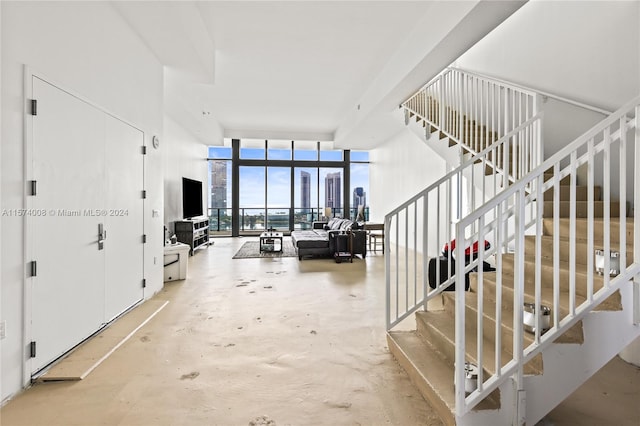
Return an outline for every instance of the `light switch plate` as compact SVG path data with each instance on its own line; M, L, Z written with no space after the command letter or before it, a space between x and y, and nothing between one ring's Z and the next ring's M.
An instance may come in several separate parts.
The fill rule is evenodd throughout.
M0 339L2 339L6 338L6 320L2 320L1 322L0 320Z

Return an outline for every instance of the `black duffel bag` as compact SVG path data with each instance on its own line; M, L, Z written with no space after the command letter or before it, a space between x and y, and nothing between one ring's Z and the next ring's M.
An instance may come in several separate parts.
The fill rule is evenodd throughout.
M440 256L439 258L430 258L428 265L428 281L430 288L435 289L440 284L446 281L451 274L452 278L455 274L455 261L452 257L449 264L449 257ZM468 274L465 274L465 290L468 291L470 286ZM455 283L454 282L443 291L455 291ZM437 262L440 262L440 275L438 280L437 273ZM447 271L449 267L450 272Z
M453 278L455 274L455 260L452 255L449 261L448 249L452 249L452 254L455 249L455 239L449 243L444 245L443 249L442 256L430 259L428 267L428 280L430 287L434 289L440 284L447 280L449 276L447 269L450 261L450 274ZM479 246L478 242L474 242L471 246L465 249L465 267L473 260L477 259L478 255ZM469 272L477 272L478 268L477 266L465 274L465 290L468 291L470 286L469 277ZM491 272L496 270L487 262L483 260L482 271ZM437 280L436 262L440 262L440 276ZM455 291L455 282L448 287L443 291ZM487 250L491 247L489 242L484 240L484 250Z

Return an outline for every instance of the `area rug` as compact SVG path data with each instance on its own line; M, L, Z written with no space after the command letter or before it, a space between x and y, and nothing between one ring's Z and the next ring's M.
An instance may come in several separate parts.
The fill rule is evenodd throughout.
M243 245L233 257L233 259L260 258L289 257L297 257L295 249L290 239L285 238L283 241L283 248L282 252L260 252L259 247L259 241L246 241Z

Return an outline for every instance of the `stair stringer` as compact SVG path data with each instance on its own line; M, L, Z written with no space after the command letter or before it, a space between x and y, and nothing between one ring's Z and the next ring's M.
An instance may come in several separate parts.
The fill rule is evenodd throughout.
M509 425L513 423L513 408L515 404L513 397L515 394L515 388L513 380L509 379L499 386L500 394L500 408L496 410L473 410L462 416L456 416L456 426L500 425Z
M427 135L425 127L423 127L423 120L416 122L415 120L411 119L407 125L408 129L418 137L421 141L425 143L444 160L446 161L448 165L452 168L458 167L460 164L460 160L459 147L457 146L449 147L448 138L440 138L438 130Z
M411 119L406 127L423 142L425 143L449 165L452 169L458 167L461 161L460 154L460 148L458 143L449 147L449 137L441 138L439 131L435 131L427 135L426 129L423 126L423 120L416 121ZM483 187L483 180L485 184L484 188L486 192L487 199L492 198L495 194L493 188L493 177L490 175L484 175L484 164L478 163L471 168L467 168L463 172L464 177L471 181L472 172L476 177L473 181L477 190L482 191ZM483 179L477 179L478 176L484 176ZM470 158L468 153L465 157ZM500 190L501 186L496 189Z
M535 425L544 417L603 367L623 349L640 336L640 325L634 325L632 316L633 308L633 283L629 282L620 286L623 309L619 311L592 311L583 318L584 343L580 344L559 343L550 345L543 353L544 372L540 375L525 375L524 380L526 415L525 420L527 425ZM504 425L513 424L516 404L515 399L516 392L515 383L512 379L507 379L500 387L500 409L494 410L471 411L462 416L456 416L455 424L459 426L496 425Z
M633 282L621 284L620 291L623 308L621 311L592 311L583 318L584 343L580 344L553 344L543 352L544 371L542 375L525 377L524 386L526 394L526 424L535 424L558 405L640 335L640 325L633 325Z

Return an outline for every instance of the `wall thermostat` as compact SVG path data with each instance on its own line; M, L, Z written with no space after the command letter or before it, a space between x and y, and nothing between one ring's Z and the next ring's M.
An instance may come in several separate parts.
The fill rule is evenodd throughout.
M159 147L160 141L158 137L154 135L152 138L152 145L156 150Z

